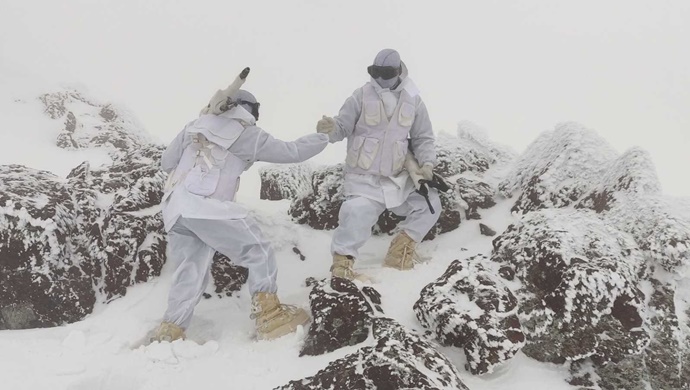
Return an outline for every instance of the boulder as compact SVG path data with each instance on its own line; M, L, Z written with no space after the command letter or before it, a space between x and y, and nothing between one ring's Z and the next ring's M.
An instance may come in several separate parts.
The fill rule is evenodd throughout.
M462 261L454 260L442 276L422 289L419 300L414 304L414 311L421 324L432 332L441 344L463 348L467 359L469 371L475 374L491 373L496 366L510 359L521 349L526 341L517 315L518 309L516 297L500 280L482 266L481 262L489 262L484 256L480 255Z
M343 390L388 390L417 389L421 390L444 389L468 390L461 380L457 371L451 362L434 348L432 344L388 318L373 318L372 326L375 345L364 347L354 353L332 362L313 376L304 379L292 381L286 385L276 388L282 390L320 390L324 389Z

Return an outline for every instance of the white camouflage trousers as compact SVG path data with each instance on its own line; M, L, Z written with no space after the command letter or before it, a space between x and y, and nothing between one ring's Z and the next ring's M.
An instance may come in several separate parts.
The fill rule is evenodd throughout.
M331 248L331 253L353 256L356 260L359 250L371 236L373 227L376 223L381 213L386 210L385 204L365 197L350 197L342 204L339 214L339 226L334 232ZM424 237L436 223L441 213L441 204L439 195L435 189L430 189L429 198L436 214L432 214L423 196L416 192L411 193L405 202L401 205L389 210L397 215L407 217L398 227L407 233L415 242L421 242Z
M231 259L234 264L248 268L248 288L252 295L256 292L276 292L277 268L274 253L268 241L265 240L258 225L250 218L227 220L197 219L180 217L168 234L167 261L176 265L168 298L168 307L163 317L164 321L174 323L186 329L191 321L192 315L211 277L211 267L213 256L217 251Z

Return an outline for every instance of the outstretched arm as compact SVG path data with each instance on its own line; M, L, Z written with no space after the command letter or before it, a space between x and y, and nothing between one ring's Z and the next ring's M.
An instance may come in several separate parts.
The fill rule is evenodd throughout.
M261 161L275 163L296 163L303 162L313 157L322 151L328 145L328 137L324 134L311 134L301 137L294 141L283 141L275 138L259 127L254 126L246 128L241 137L229 148L231 153L248 162Z
M338 115L332 119L335 124L333 131L328 133L330 142L338 142L348 137L354 130L356 124L361 114L362 106L362 91L361 88L353 93L345 102L341 108Z

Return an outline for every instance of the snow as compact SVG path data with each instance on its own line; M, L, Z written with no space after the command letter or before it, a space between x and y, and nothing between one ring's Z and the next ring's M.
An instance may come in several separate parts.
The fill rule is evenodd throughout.
M189 340L140 346L147 332L158 324L166 305L166 298L173 270L166 264L160 277L128 288L126 296L107 303L99 302L92 313L80 322L54 328L0 331L0 383L3 389L22 390L50 389L63 390L169 390L202 388L268 389L312 375L332 361L356 351L367 343L340 349L322 356L298 356L305 330L270 342L254 340L248 293L245 286L237 296L205 299L198 305L188 333ZM495 207L482 211L482 220L464 220L458 229L421 244L419 250L428 261L407 272L380 268L390 237L373 237L362 249L356 266L378 281L373 285L382 295L382 307L386 314L406 327L424 332L412 309L422 287L440 276L454 259L464 260L479 254L488 255L492 248L492 238L480 235L479 222L485 223L499 233L518 220L510 211L515 199L501 199ZM106 149L65 150L55 146L55 140L64 123L45 115L37 95L62 89L29 76L20 76L0 64L0 122L13 131L0 131L0 164L25 164L32 168L48 170L63 178L82 161L89 160L94 167L112 162ZM315 230L293 223L287 213L289 201L259 201L258 167L244 173L239 201L250 207L274 246L279 268L278 282L281 301L307 307L310 288L303 283L307 277L323 278L329 275L331 232ZM490 374L474 377L464 367L467 362L462 349L441 346L441 350L456 366L469 389L573 389L564 380L570 376L565 367L537 362L520 353ZM684 287L684 293L676 295L679 319L686 320L690 312L690 279L682 273L669 274L667 278ZM595 143L588 143L582 154L568 157L582 161L593 158L605 165L616 157ZM515 168L514 181L505 184L508 189L518 188L529 176L525 173L534 168L524 159ZM459 135L480 145L489 145L473 124L460 125ZM541 150L539 144L552 135L547 133L530 148L527 155L544 159L552 158L551 150ZM690 202L672 202L686 221L690 212ZM577 178L577 171L563 171L562 176L548 178L554 182ZM498 179L507 167L498 163L500 171L486 171L483 176ZM489 150L488 156L513 156L510 150ZM103 206L113 203L113 197L100 197L97 202ZM489 262L484 267L495 272L499 265ZM292 251L296 246L305 257L303 261ZM603 171L586 178L594 183ZM154 207L142 212L147 215L158 210ZM505 282L514 291L517 282ZM568 132L568 123L561 131Z

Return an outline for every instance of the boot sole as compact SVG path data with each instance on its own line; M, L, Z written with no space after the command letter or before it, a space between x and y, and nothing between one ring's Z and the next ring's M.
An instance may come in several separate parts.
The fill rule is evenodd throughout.
M400 267L393 265L389 265L391 264L384 263L383 266L388 268L397 269L395 270L405 271L414 269L414 265L408 268Z
M273 340L294 332L296 331L298 326L303 326L307 324L310 320L309 316L306 312L302 315L296 318L292 321L278 327L270 332L257 334L257 340Z

